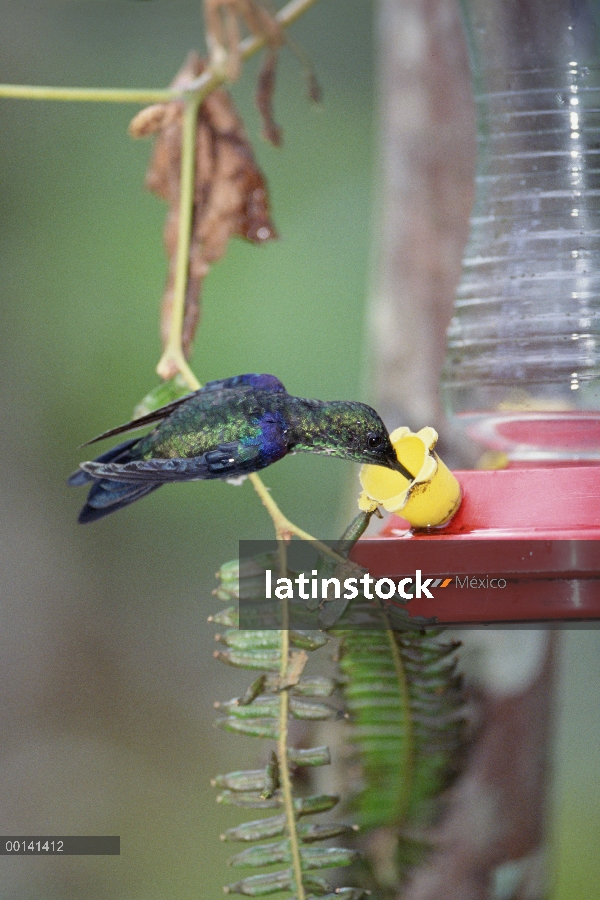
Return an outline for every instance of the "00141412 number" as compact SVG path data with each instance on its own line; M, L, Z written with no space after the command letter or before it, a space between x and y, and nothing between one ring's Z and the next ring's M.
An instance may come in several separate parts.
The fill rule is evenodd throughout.
M60 840L47 840L41 839L35 840L19 839L9 840L4 841L4 849L6 854L17 853L63 853L64 841Z
M120 836L95 836L91 835L81 836L49 835L0 835L0 855L33 854L90 855L120 855Z

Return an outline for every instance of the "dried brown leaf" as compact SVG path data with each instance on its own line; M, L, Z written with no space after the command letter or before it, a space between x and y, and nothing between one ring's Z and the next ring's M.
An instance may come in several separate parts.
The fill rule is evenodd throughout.
M241 120L227 91L219 89L210 93L201 106L198 115L193 217L183 334L183 351L188 357L199 318L199 298L202 282L212 264L225 254L230 237L239 236L258 244L277 237L270 215L267 185L255 159ZM165 344L169 331L173 299L178 235L183 101L176 100L151 107L137 114L130 127L135 135L156 133L154 152L146 177L146 187L169 203L170 209L165 223L164 238L169 261L169 269L162 306L161 333ZM191 54L172 85L179 88L203 73L206 64L195 54Z
M289 661L287 673L284 679L279 679L279 688L280 690L297 685L308 661L308 654L303 650L289 652Z
M134 138L145 137L158 131L164 124L165 120L169 114L169 104L162 103L160 104L154 104L141 110L130 123L128 130L130 135Z
M256 101L263 123L263 137L275 146L280 146L282 142L282 134L274 119L272 105L275 83L275 75L279 49L288 41L285 31L275 16L271 13L257 0L205 0L205 15L207 39L211 54L211 61L217 67L226 59L227 77L234 81L239 75L241 64L239 48L240 26L243 23L250 34L264 40L268 51L258 79Z
M211 65L218 67L225 61L227 78L234 80L239 76L241 62L239 45L242 22L250 34L264 40L268 48L273 50L283 45L286 41L285 31L276 18L257 0L204 0L206 35L210 51Z
M282 133L280 128L274 120L273 107L273 101L277 60L277 55L276 51L270 51L266 55L258 77L256 101L263 123L263 137L275 146L280 146L282 142Z

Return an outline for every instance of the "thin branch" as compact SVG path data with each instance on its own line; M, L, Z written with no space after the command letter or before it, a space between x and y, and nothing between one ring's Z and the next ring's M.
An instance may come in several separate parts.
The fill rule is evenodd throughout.
M49 100L75 102L110 102L148 104L168 101L182 93L167 89L132 89L90 88L38 86L0 84L0 98L6 98L36 100Z
M279 24L285 28L292 24L304 14L304 13L319 0L291 0L274 16ZM222 83L227 79L227 70L225 59L217 72L209 69L188 85L187 90L203 90L209 85L207 93ZM265 46L267 39L266 35L252 35L241 42L239 46L239 57L245 61Z
M176 90L162 89L151 90L60 87L0 84L0 98L78 102L110 102L143 104L164 102L184 96L188 93L199 93L200 100L226 80L226 73L223 67L216 71L209 69L185 87ZM304 14L318 0L292 0L276 14L277 21L286 28ZM240 45L240 57L246 60L265 46L265 38L253 36L244 40Z
M345 563L345 559L325 544L297 526L284 515L272 497L268 489L258 474L254 473L248 477L273 521L278 540L288 540L294 535L312 544L318 551L340 563Z

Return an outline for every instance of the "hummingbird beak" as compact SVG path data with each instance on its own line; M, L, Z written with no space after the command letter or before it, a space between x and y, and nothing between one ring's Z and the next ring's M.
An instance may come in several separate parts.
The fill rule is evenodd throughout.
M394 458L391 462L389 467L401 474L410 481L414 481L415 476L410 473L400 462L394 455Z

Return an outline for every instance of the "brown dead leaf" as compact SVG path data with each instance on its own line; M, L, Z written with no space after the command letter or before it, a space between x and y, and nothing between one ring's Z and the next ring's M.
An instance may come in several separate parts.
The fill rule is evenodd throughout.
M308 654L302 649L297 651L291 651L289 655L289 661L287 673L284 679L279 679L279 688L280 690L297 685L308 661Z
M256 97L257 106L263 122L263 137L275 146L280 146L282 142L282 133L280 128L274 120L273 107L273 101L277 61L277 52L269 51L266 56L258 78Z
M317 103L321 100L320 88L308 57L288 36L276 16L266 9L259 0L204 0L206 35L211 65L215 71L223 70L229 80L234 81L239 77L241 66L240 41L243 28L251 35L264 41L267 51L258 79L256 95L256 103L263 122L263 137L275 146L281 146L283 133L274 120L273 103L276 70L279 50L285 45L297 56L303 68L310 99Z
M258 244L277 237L270 215L267 184L256 162L243 125L226 90L218 89L209 94L201 106L198 115L193 219L183 333L184 355L189 356L199 317L199 296L203 280L212 264L225 254L230 237L238 236ZM169 204L164 233L169 269L162 305L161 332L164 345L168 337L172 308L176 262L179 209L183 101L176 100L143 109L131 122L129 132L134 137L156 134L154 153L146 177L146 186ZM206 64L193 52L173 82L173 87L180 87L202 74Z
M169 104L158 103L144 108L134 117L129 126L129 132L132 137L136 138L145 137L156 132L160 128L162 127L169 113Z
M286 41L285 31L274 16L257 0L204 0L206 35L212 66L219 67L225 59L227 77L231 80L236 80L239 76L241 65L240 49L241 25L245 25L248 32L254 36L263 39L269 49L273 51L282 46Z

